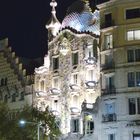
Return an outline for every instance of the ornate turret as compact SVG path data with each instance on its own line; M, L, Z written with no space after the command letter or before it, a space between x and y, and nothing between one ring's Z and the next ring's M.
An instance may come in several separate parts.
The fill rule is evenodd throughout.
M46 26L46 27L48 30L48 39L50 40L57 35L58 32L60 28L61 24L58 20L56 16L56 12L55 7L57 6L57 2L54 0L52 0L50 4L51 8L52 6L52 12L51 10L52 15Z

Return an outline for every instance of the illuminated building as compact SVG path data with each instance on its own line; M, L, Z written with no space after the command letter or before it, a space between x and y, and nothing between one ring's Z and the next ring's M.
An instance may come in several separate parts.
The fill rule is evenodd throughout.
M57 4L55 0L51 0L53 1L49 4L52 6L52 16L50 20L46 26L48 30L48 54L44 58L44 65L40 67L35 69L35 92L34 103L41 111L47 106L49 106L50 110L56 115L59 126L62 133L62 137L66 139L73 139L71 140L79 139L84 134L88 134L93 135L94 129L94 125L93 116L82 110L82 108L91 110L94 106L94 104L100 93L99 76L100 78L99 52L99 11L96 10L92 13L88 4L82 0L78 0L72 4L68 11L66 16L61 25L56 17L56 13L55 8Z
M101 50L100 54L101 58L101 86L102 92L98 110L100 110L98 114L101 122L100 127L99 135L98 140L140 140L140 79L140 20L140 0L113 0L111 1L105 2L97 6L100 12L101 24L100 50Z

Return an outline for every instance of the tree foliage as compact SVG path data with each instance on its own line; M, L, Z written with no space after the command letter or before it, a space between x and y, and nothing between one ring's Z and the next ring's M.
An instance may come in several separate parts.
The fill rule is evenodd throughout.
M37 124L40 123L40 140L45 139L43 140L47 139L48 136L54 139L60 134L59 128L57 127L56 120L55 116L49 111L48 107L44 110L46 111L39 111L38 109L27 106L26 106L21 110L20 110L17 112L15 117L11 118L10 112L11 112L6 104L2 103L0 103L0 140L36 140L37 138ZM25 125L18 124L20 120L24 120L26 121Z

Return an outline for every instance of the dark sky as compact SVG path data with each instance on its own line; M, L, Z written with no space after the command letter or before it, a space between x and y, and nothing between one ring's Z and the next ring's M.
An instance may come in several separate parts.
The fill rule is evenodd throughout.
M49 19L51 15L51 8L49 4L51 0L0 0L0 38L8 37L9 39L9 45L12 46L13 50L15 51L17 56L23 56L28 58L32 58L43 57L47 52L47 30L45 29L45 25ZM60 22L62 20L66 14L66 9L76 0L56 0L58 4L57 9L57 16ZM90 1L94 2L94 0Z

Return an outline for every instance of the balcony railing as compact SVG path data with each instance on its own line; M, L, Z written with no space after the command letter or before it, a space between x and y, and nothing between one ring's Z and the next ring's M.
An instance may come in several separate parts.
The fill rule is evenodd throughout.
M114 112L113 114L108 114L102 115L102 121L105 122L112 122L117 120L117 116Z
M102 96L107 95L112 95L116 94L116 89L113 85L113 87L104 89L101 90L101 94Z
M111 61L111 62L103 64L102 66L101 64L101 70L105 70L114 69L115 68L115 64L114 61Z
M110 21L105 22L101 24L101 29L106 28L113 26L115 26L115 24L114 20L110 20Z
M94 57L89 57L85 59L86 65L96 65L97 61L98 60Z

